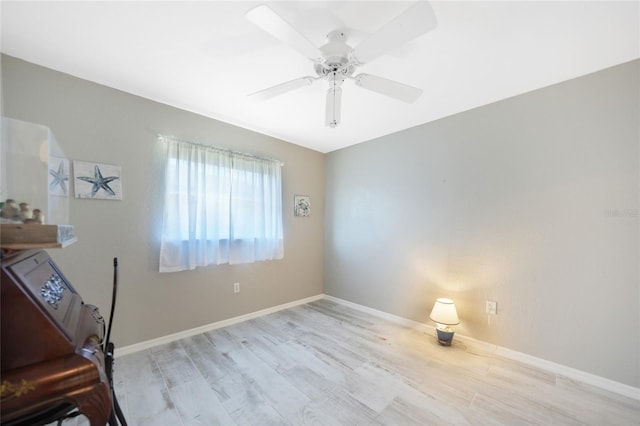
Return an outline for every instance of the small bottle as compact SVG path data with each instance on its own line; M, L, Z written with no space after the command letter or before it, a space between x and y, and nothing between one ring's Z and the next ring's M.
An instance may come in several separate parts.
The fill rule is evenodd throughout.
M34 209L33 212L33 218L32 220L36 223L40 224L44 224L44 215L40 209Z
M15 200L11 199L7 199L1 213L1 217L3 218L12 220L19 219L19 210Z
M19 204L20 208L19 217L22 222L24 222L33 218L33 213L31 208L29 204L24 202Z

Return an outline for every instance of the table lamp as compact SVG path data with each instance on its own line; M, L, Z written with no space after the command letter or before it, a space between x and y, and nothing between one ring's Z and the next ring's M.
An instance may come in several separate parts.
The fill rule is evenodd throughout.
M450 346L452 342L454 331L451 327L460 323L454 303L451 299L443 298L438 298L429 317L432 321L436 322L437 326L436 328L438 341L440 345L446 346Z

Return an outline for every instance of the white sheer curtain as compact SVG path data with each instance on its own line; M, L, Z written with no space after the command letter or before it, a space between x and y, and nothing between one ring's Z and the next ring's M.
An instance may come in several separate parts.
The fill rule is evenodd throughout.
M163 220L160 253L160 272L171 272L194 269L199 266L247 263L266 260L282 259L284 255L282 217L281 174L281 163L173 139L162 136L165 147L165 190Z

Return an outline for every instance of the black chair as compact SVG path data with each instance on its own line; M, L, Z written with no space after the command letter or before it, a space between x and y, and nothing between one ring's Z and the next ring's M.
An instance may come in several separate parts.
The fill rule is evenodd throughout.
M111 390L112 400L112 408L109 423L110 426L127 426L126 420L117 399L113 385L113 380L114 344L110 340L111 330L113 322L115 308L117 296L118 268L118 259L114 257L113 262L114 270L112 300L108 327L105 339L103 342L103 349L105 356L105 370Z

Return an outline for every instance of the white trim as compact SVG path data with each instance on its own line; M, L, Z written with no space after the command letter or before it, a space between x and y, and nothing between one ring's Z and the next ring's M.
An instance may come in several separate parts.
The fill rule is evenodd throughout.
M526 364L549 371L572 380L578 381L601 389L615 393L640 401L640 389L600 376L570 367L506 348L498 346L495 353L501 356L519 361Z
M510 349L482 341L456 333L456 338L466 343L479 347L488 352L554 373L601 389L622 395L636 400L640 400L640 389L632 386L589 373ZM416 328L434 333L436 328L430 325L391 314L342 299L324 294L324 298L331 301L407 326Z
M323 298L323 294L318 295L305 298L257 311L190 329L176 333L153 339L115 349L115 355L121 356L133 353L178 340L184 338L204 333L213 330L256 318L286 309L318 300Z
M422 323L375 309L339 298L325 294L323 298L355 309L364 312L386 319L405 326L421 328L427 331L435 331L435 327Z

